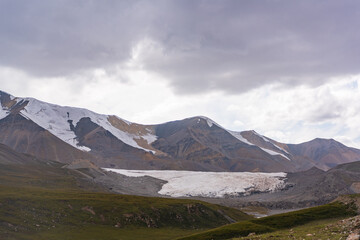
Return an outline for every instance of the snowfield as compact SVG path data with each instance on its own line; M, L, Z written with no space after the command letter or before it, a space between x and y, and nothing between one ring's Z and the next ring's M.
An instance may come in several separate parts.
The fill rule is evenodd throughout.
M158 193L163 195L167 195L173 197L196 196L207 197L218 197L248 195L254 192L271 192L283 189L285 184L286 173L281 172L275 173L262 173L240 172L211 172L189 171L157 170L130 170L105 168L105 170L114 172L131 177L139 177L148 176L167 181L167 182Z
M281 153L276 152L272 150L260 147L260 149L261 149L267 153L271 155L278 155L282 156L282 157L287 159L287 160L291 161L288 157Z
M24 100L29 101L26 107L20 112L23 116L31 120L65 142L83 151L91 151L91 149L85 146L79 146L78 141L74 132L70 130L69 120L71 120L75 127L81 118L89 117L91 121L102 127L111 133L117 138L123 142L133 147L141 149L145 151L152 152L154 151L142 147L138 145L135 139L139 139L142 137L149 143L156 141L157 137L148 132L145 136L141 136L122 131L113 126L108 120L109 116L108 115L98 114L86 109L62 106L47 103L31 98L24 98ZM131 123L120 118L129 125Z

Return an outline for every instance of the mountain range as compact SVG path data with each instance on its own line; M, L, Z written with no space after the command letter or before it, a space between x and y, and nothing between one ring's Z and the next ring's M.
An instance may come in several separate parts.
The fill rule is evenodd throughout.
M132 169L162 169L208 171L292 172L307 170L313 167L327 170L339 164L352 162L360 160L360 150L346 146L332 139L315 139L311 141L299 144L285 144L261 135L253 130L238 132L228 130L207 117L200 116L154 125L144 125L130 122L114 115L108 115L98 114L86 109L61 106L40 101L36 99L15 97L0 90L0 142L21 153L29 154L42 159L54 160L64 163L70 163L76 160L85 159L89 160L101 167Z
M225 229L219 228L213 229L219 240L229 233L238 235L243 228L245 237L253 232L260 234L264 226L249 221L257 221L290 227L315 220L354 216L356 208L354 204L359 195L351 195L341 203L334 203L291 213L286 213L256 220L242 211L260 216L274 213L279 210L308 207L328 203L337 199L339 195L360 193L360 150L348 147L332 139L317 139L299 144L287 144L276 141L251 130L239 132L228 130L209 118L200 116L154 125L132 123L114 115L103 115L84 109L54 105L31 98L19 98L0 91L0 213L0 239L90 239L111 239L120 236L125 239L158 239L163 234L165 239L182 236L226 224ZM144 171L151 170L193 170L189 171ZM194 236L185 239L208 239ZM228 225L237 221L242 221L238 224ZM199 235L208 234L211 230ZM272 227L268 231L277 229Z

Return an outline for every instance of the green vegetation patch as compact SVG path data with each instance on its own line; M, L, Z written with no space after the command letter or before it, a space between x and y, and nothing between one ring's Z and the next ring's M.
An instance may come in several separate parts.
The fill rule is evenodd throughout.
M259 233L264 233L272 231L276 230L275 229L265 226L253 223L254 222L249 221L246 221L242 222L228 225L210 230L206 231L196 234L185 237L178 239L190 240L197 239L195 240L223 239L227 239L232 238L238 236L245 236L249 234L254 232Z
M21 239L21 235L28 236L39 236L45 233L50 236L55 232L66 239L66 235L72 236L80 230L87 231L87 229L100 228L106 229L110 236L119 233L119 229L123 230L129 227L158 229L165 228L183 229L187 230L206 229L217 227L229 223L229 217L237 221L253 218L238 210L193 200L142 197L105 193L74 191L61 190L57 189L51 190L46 190L42 188L19 188L0 185L0 239L9 239L12 235L17 239ZM58 228L68 230L58 232ZM49 237L43 239L58 239Z
M343 217L352 216L356 214L356 213L352 205L346 205L339 202L329 204L325 205L301 210L292 212L275 215L248 221L245 221L227 225L200 233L188 236L180 239L186 240L227 239L237 237L246 236L250 233L262 234L261 233L271 232L282 229L290 228L308 223L313 221Z
M62 168L63 164L35 162L30 164L10 165L0 165L0 239L115 239L136 239L147 234L161 236L168 239L227 224L232 220L236 221L253 219L252 217L238 210L194 200L188 200L133 196L108 193L108 190L86 178L77 171Z
M277 229L287 228L295 226L302 225L309 222L317 220L348 216L355 215L355 213L351 206L350 206L337 202L329 204L320 206L312 208L305 209L297 211L270 216L258 219L251 221L258 224L268 226Z

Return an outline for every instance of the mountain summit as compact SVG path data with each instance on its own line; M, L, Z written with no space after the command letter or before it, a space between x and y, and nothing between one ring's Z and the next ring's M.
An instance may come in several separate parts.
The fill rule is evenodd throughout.
M12 96L5 92L0 91L0 142L20 152L27 153L43 159L49 159L68 163L80 159L88 159L103 167L134 169L164 169L218 171L256 171L269 172L284 171L291 172L309 169L315 166L325 170L338 164L360 160L360 150L348 147L334 140L315 140L300 144L284 144L261 135L254 131L234 132L224 128L209 118L201 116L155 125L144 125L130 122L114 115L108 115L98 114L86 109L61 106L40 101L33 98L21 98Z

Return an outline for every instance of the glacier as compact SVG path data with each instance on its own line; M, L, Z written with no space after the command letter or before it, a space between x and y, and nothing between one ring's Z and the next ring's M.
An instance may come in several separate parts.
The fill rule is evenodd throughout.
M285 186L285 181L287 174L282 172L273 173L247 172L212 172L190 171L162 170L129 170L123 169L103 168L107 171L110 171L131 177L139 177L148 176L167 181L158 193L164 195L174 197L202 197L221 198L227 196L233 196L248 195L254 192L272 192L283 189Z

